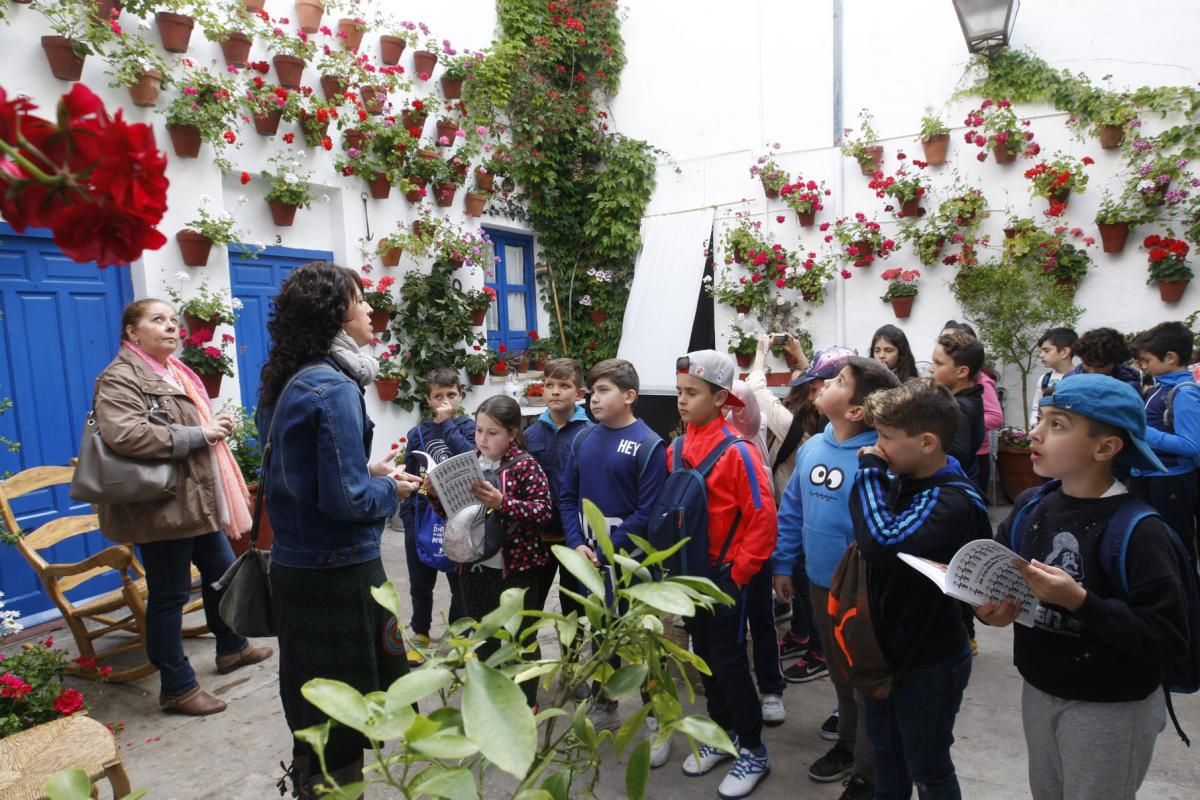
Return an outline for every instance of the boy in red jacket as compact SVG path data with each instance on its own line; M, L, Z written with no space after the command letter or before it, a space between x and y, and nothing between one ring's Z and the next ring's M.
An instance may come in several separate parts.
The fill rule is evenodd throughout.
M687 622L695 653L706 661L712 674L703 678L709 717L729 731L740 753L718 790L721 798L745 798L769 772L767 751L763 743L760 701L753 682L744 640L745 608L751 591L760 586L770 593L769 581L752 581L772 555L776 543L777 520L770 479L755 445L739 442L726 450L706 478L710 567L712 580L736 601L735 606L719 606L711 613L702 612ZM686 430L682 455L687 465L698 466L719 443L738 436L725 422L724 409L744 405L731 391L735 373L734 360L727 354L705 349L677 359L677 406ZM730 755L703 744L682 765L683 774L694 777L709 772ZM673 448L668 448L668 468L675 469ZM716 563L724 549L723 563Z

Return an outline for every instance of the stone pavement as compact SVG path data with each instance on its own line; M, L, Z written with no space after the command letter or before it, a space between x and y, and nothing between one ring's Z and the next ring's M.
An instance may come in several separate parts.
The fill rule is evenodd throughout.
M279 797L274 785L281 772L278 762L290 760L290 739L277 696L276 659L222 677L215 672L211 637L188 641L185 645L203 687L229 702L225 713L197 719L168 716L157 711L158 680L156 674L132 684L106 686L92 701L94 717L104 722L124 722L125 732L121 739L124 762L134 788L148 790L147 800L266 800ZM979 626L979 652L957 723L954 756L966 799L1005 800L1028 797L1025 751L1019 709L1020 678L1011 664L1011 632ZM764 799L801 797L835 800L843 790L840 784L817 784L806 778L807 767L829 747L816 733L835 701L827 678L804 684L790 686L784 697L789 719L783 726L768 729L765 738L771 755L772 773L752 796ZM1197 754L1184 746L1169 726L1158 739L1153 765L1140 797L1158 800L1194 800L1200 781ZM687 741L677 736L670 763L652 773L649 796L657 799L715 797L723 769L701 778L687 778L679 772ZM384 559L387 572L407 598L403 543L398 530L385 535ZM1176 706L1186 731L1200 741L1200 697L1176 696ZM608 800L624 797L624 763L614 763L601 777L597 795ZM444 612L448 598L444 581L439 583L437 608ZM66 630L54 634L60 645L72 646ZM500 779L487 796L505 797ZM109 797L104 784L100 797Z

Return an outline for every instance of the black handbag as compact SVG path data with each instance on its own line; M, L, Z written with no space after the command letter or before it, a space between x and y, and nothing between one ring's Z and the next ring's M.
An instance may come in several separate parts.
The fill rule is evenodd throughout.
M153 460L125 457L116 453L102 440L94 409L88 413L82 435L79 454L68 495L78 501L103 504L121 504L151 502L173 496L176 492L176 480L177 464L169 459ZM167 420L156 399L152 398L147 417L154 424L165 424Z
M230 628L242 636L256 638L276 636L272 593L269 581L270 553L257 549L256 544L259 535L260 521L266 490L266 475L269 466L275 417L273 412L263 449L260 482L253 515L249 549L235 560L214 586L218 591L225 590L218 608L222 619ZM277 410L291 384L301 375L319 367L311 365L293 375L280 393L275 405Z

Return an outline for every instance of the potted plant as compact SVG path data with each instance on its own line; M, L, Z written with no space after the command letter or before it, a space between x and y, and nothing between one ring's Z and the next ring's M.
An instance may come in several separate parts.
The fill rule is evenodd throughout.
M811 180L805 181L803 177L798 175L793 183L786 184L780 188L779 195L787 206L796 212L799 223L802 227L808 227L814 224L816 213L824 209L823 198L828 197L832 194L824 183Z
M920 139L924 152L926 164L932 165L941 165L945 163L950 140L949 129L939 117L931 114L927 114L921 118Z
M388 32L380 35L380 60L386 65L394 66L398 64L404 52L407 47L415 47L417 43L417 35L415 31L415 24L411 22L405 22L398 25L392 25L387 28Z
M328 138L328 130L332 121L339 119L338 102L332 102L318 98L314 93L306 93L302 91L297 95L298 117L305 146L311 148L322 147Z
M735 224L724 229L721 239L721 248L725 254L725 264L745 263L748 253L752 251L763 251L769 249L761 233L762 222L754 219L750 215L739 212L735 216Z
M1131 196L1128 191L1119 198L1114 198L1110 193L1106 193L1100 202L1095 219L1101 237L1103 253L1119 253L1124 250L1130 230L1146 217L1146 210L1139 197Z
M1070 194L1074 191L1081 193L1085 191L1089 179L1084 168L1095 163L1093 159L1086 156L1081 159L1077 159L1057 152L1049 161L1044 160L1024 172L1024 176L1030 183L1031 195L1048 198L1050 206L1048 216L1060 216L1066 210Z
M303 29L291 35L279 27L274 27L266 39L267 48L273 55L272 61L280 84L286 88L293 89L300 89L303 74L307 63L316 52L316 44Z
M532 368L537 371L543 371L546 363L554 357L553 350L554 345L551 339L542 338L536 330L530 330L528 334L530 342L526 352L529 353L532 363Z
M942 219L940 214L933 214L923 222L901 226L897 236L900 241L906 243L911 251L923 265L930 266L938 262L947 240L953 236L953 226L949 225Z
M228 333L222 334L219 347L213 345L214 337L214 329L209 327L200 327L195 329L189 329L183 341L179 359L199 376L209 397L214 398L219 397L222 378L226 376L233 377L233 360L226 351L227 346L234 342L234 337Z
M251 11L244 3L234 0L218 4L207 10L201 19L201 25L206 39L219 44L227 66L246 68L249 62L249 56L255 34L263 30L261 16Z
M891 197L899 207L895 213L900 218L918 216L922 213L921 201L928 189L927 182L919 172L910 172L908 165L902 163L893 176L887 176L881 171L875 171L869 185L878 198Z
M1194 274L1185 261L1190 249L1188 244L1181 239L1153 234L1143 240L1143 248L1148 251L1149 276L1147 283L1157 283L1162 301L1166 303L1174 303L1179 301Z
M543 382L539 380L530 380L525 383L522 389L523 400L526 406L533 407L543 407L547 404L544 395L545 387Z
M850 136L854 129L846 128L840 148L842 154L853 159L858 163L863 176L871 176L880 169L883 157L883 147L875 143L877 139L877 135L873 128L873 116L870 111L864 108L859 112L859 134L856 138Z
M471 312L472 324L479 327L484 324L488 310L497 297L496 289L486 285L479 288L471 289L466 292L466 307Z
M975 229L988 215L988 202L981 189L956 183L950 191L950 196L939 205L937 215L946 225L962 228Z
M270 84L259 75L250 75L243 85L239 101L242 108L252 119L257 133L266 136L275 136L281 121L293 122L300 118L300 92L290 90L279 85Z
M64 650L54 648L53 636L26 644L5 657L0 668L0 739L82 711L86 712L89 707L85 695L76 688L63 688L63 676L70 673L99 681L112 672L111 666L97 667L95 662L80 658L70 663ZM3 620L3 635L7 636L22 629L14 610L0 610Z
M379 239L376 248L376 254L380 257L382 265L386 267L393 267L398 266L403 253L407 251L414 255L417 253L417 248L413 246L414 237L403 230L397 230Z
M468 51L460 54L448 48L443 51L442 65L443 69L440 81L444 100L459 100L462 96L463 82L470 77L472 73L485 58L485 53Z
M295 7L298 25L304 33L312 34L318 31L325 9L325 4L320 0L295 0Z
M224 213L214 214L207 208L208 198L202 196L202 203L195 217L188 221L176 236L185 265L198 267L207 265L211 248L214 244L225 246L245 238L245 233L239 229L233 213Z
M917 269L907 270L898 267L883 271L880 277L889 283L881 300L891 303L896 318L909 318L915 298L919 292L917 281L920 277L920 273Z
M228 144L232 135L231 129L237 122L237 106L231 77L216 74L204 68L197 68L185 72L176 83L179 94L166 108L166 124L176 155L181 158L194 158L198 156L201 143L207 141L219 150Z
M186 299L182 296L182 292L164 285L165 292L184 319L184 327L189 330L194 330L204 327L215 329L220 324L233 325L236 312L242 309L242 302L237 298L232 297L228 289L212 290L205 279L200 285L194 295ZM187 272L180 272L175 275L182 285L191 279Z
M436 123L436 131L437 135L436 144L440 147L448 147L454 144L460 133L461 129L457 121L451 115L447 114L439 118Z
M391 402L396 399L401 381L405 376L407 372L401 367L397 344L391 344L384 348L378 357L379 368L375 380L375 386L380 400L384 402Z
M831 259L825 258L818 260L816 252L808 252L807 257L786 271L785 284L787 288L798 291L804 302L811 306L821 306L824 302L828 283L836 274ZM848 278L850 273L846 272L843 277Z
M1188 194L1187 188L1173 188L1173 184L1178 184L1187 174L1186 170L1190 160L1171 153L1161 153L1148 158L1131 158L1130 166L1135 168L1136 173L1130 180L1129 188L1139 196L1146 207L1153 208L1176 205L1184 200ZM1153 149L1145 153L1154 153Z
M780 197L780 191L789 181L788 175L774 160L773 153L769 152L767 154L759 156L756 161L750 168L751 177L758 179L761 183L767 198L773 199ZM778 151L781 145L777 142L768 145L771 151Z
M374 74L366 69L366 63L355 54L342 48L337 48L326 45L320 51L320 55L313 67L320 76L320 84L326 99L341 104L347 101L346 95L354 87L369 83L374 78Z
M114 46L108 50L104 57L108 65L107 73L112 77L108 85L113 88L126 87L134 104L140 107L155 106L165 78L169 73L165 60L154 46L141 36L122 32L117 38Z
M278 226L291 226L294 222L296 211L301 206L308 208L312 198L312 193L308 181L310 173L303 169L304 152L300 151L295 155L285 152L278 153L268 160L274 169L262 171L261 175L270 182L270 189L265 198L270 206L274 223Z
M1018 155L1033 157L1040 153L1040 145L1033 141L1035 135L1028 128L1029 120L1019 121L1008 100L985 99L979 109L972 110L963 122L968 128L964 136L967 143L977 145L982 150L976 155L978 161L985 161L989 149L999 164L1011 164Z
M857 267L866 267L871 265L876 258L885 259L895 250L895 241L884 236L878 223L868 218L861 212L857 212L853 218L841 218L832 223L823 223L820 227L821 232L828 232L832 227L832 233L827 233L825 239L827 243L836 238L840 245L840 254L843 260Z
M371 307L370 317L373 332L380 333L385 332L391 316L396 310L396 304L391 292L391 288L395 282L395 277L389 275L379 278L377 283L366 277L362 278L363 292L363 298Z
M756 272L751 275L734 276L728 270L714 283L706 277L705 288L715 300L733 307L738 314L748 314L754 309L765 305L770 295L769 283L763 280L761 273Z
M161 0L155 5L173 10L156 10L155 19L163 49L172 53L185 53L188 49L191 34L195 24L195 20L192 16L176 12L184 10L185 4L184 0Z
M745 369L750 367L754 359L760 334L747 326L740 320L735 320L730 324L727 336L727 346L730 352L734 354L739 367Z
M466 192L464 206L464 211L467 216L478 217L482 215L490 197L490 193L485 191L474 190Z
M1137 119L1137 107L1133 99L1128 93L1108 91L1096 88L1087 95L1091 106L1089 116L1093 122L1092 134L1098 137L1102 149L1115 149L1120 147L1124 139L1126 130L1130 124Z
M508 374L509 368L507 350L507 346L501 343L493 350L488 350L489 366L489 373L496 376L504 376Z
M1030 457L1031 441L1026 431L1019 428L1005 426L999 430L996 458L997 471L1003 492L1010 502L1015 502L1022 492L1040 485L1045 481L1034 471Z
M465 370L468 376L469 383L476 386L484 384L491 365L490 351L484 349L487 340L483 340L473 345L471 350L467 354L465 360Z
M47 20L48 25L55 35L45 35L41 37L41 44L53 76L61 80L76 81L80 79L86 57L91 54L101 55L115 34L112 20L99 18L94 9L76 0L44 0L35 4L34 9Z
M345 17L338 20L336 35L343 48L351 52L357 53L368 26L366 20L358 16Z
M231 415L235 422L233 431L225 440L242 475L250 496L251 512L255 508L260 487L262 456L258 431L253 414L243 406L225 405L223 412ZM256 549L269 551L273 540L273 530L265 502L260 511L258 521L258 535L255 545ZM235 555L239 556L250 549L249 535L230 542Z
M1047 250L1043 268L1055 281L1059 287L1070 294L1074 294L1080 281L1085 277L1093 262L1085 247L1075 245L1059 238L1056 248ZM1088 242L1094 243L1094 239L1087 237Z
M438 61L441 45L434 37L430 36L426 40L422 49L413 52L413 71L420 81L428 81ZM428 36L429 30L421 23L421 30Z

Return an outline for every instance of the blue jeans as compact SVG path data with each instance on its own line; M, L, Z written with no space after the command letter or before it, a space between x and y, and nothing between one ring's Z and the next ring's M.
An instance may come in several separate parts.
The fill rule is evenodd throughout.
M971 671L971 653L968 646L960 655L942 662L910 668L893 686L889 697L883 701L864 697L866 730L876 754L875 797L879 800L908 800L915 783L920 800L961 800L962 796L950 752L953 741L953 727Z
M209 630L215 635L218 656L239 652L247 644L246 639L230 629L219 616L219 605L222 594L212 587L234 561L233 552L224 534L218 531L191 538L176 539L137 545L145 571L148 593L146 619L146 648L149 659L160 671L161 690L164 695L181 695L197 685L194 672L184 652L182 640L182 611L191 595L191 563L200 571L204 613Z

